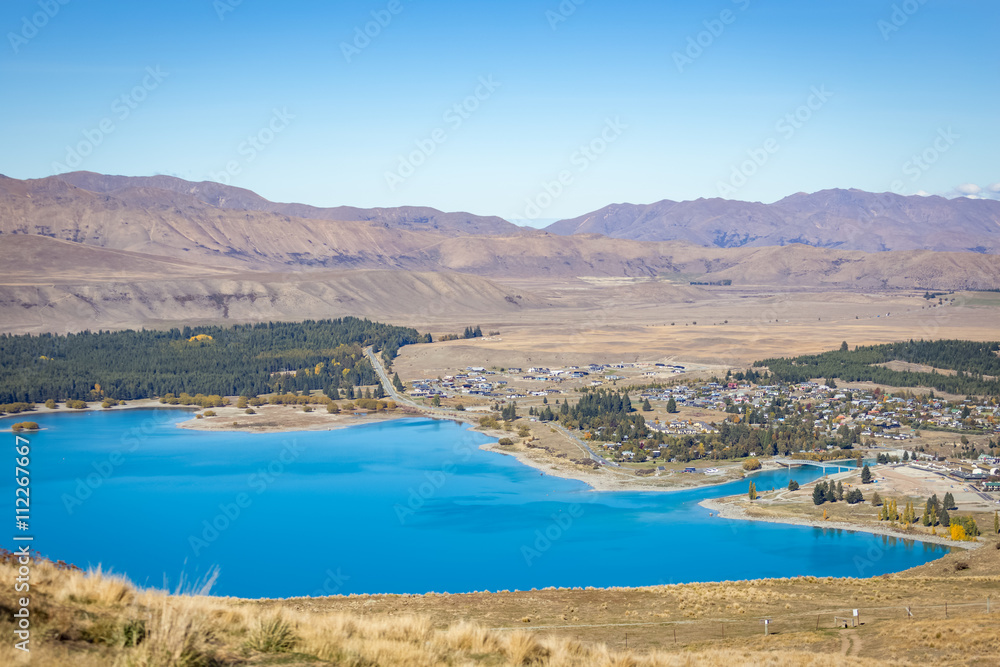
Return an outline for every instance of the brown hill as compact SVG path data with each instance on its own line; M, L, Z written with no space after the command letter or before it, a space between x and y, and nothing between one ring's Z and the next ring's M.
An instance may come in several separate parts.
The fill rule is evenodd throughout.
M131 254L102 257L101 262L151 261L149 275L206 277L204 272L192 267L208 266L215 272L387 269L427 272L450 271L500 278L550 278L563 280L587 276L641 277L675 282L732 280L734 284L798 287L960 289L1000 288L1000 255L912 251L871 254L857 251L821 249L798 244L775 247L712 248L674 242L639 242L594 235L559 236L538 231L500 236L470 235L398 228L371 221L337 221L294 217L270 211L219 208L193 195L149 187L130 187L107 194L83 189L56 178L21 181L0 178L0 244L26 236L45 237L73 243L51 248L63 258L47 260L45 272L35 272L39 280L63 267L58 274L70 278L79 262L108 274L109 267L95 267L96 260L71 257L73 247L102 248Z
M810 194L798 193L771 204L726 200L717 198L678 202L667 200L648 205L614 204L576 218L555 222L545 230L560 235L596 233L618 238L646 241L685 241L704 246L730 247L759 246L779 246L797 243L820 247L869 251L908 250L925 250L1000 253L1000 202L965 198L947 199L942 197L902 196L891 193L870 193L858 190L831 189Z
M146 204L164 204L174 199L169 194L182 195L175 200L185 204L195 201L220 209L273 213L284 216L315 220L372 222L387 228L432 231L447 234L497 235L531 233L496 216L479 216L462 212L444 212L428 207L406 206L402 207L365 209L347 206L324 208L295 203L274 203L249 190L209 181L191 182L170 176L136 177L105 175L89 172L71 172L54 177L64 182L95 193L109 194L138 203L137 196ZM129 191L137 191L142 194L134 194Z
M225 272L114 250L98 249L37 236L3 240L3 249L43 260L4 276L0 285L0 320L3 331L18 333L63 332L102 328L134 328L214 323L317 319L351 315L426 327L465 316L470 322L482 320L484 315L499 319L542 304L526 291L512 289L482 277L451 272L416 272L401 270L314 271L302 273ZM72 272L59 267L71 260Z

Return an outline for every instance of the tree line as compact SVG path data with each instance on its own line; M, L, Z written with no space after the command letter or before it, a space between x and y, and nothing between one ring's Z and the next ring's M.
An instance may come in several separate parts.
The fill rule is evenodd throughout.
M427 340L414 329L390 325L352 317L316 321L259 323L224 327L215 326L175 328L165 331L139 330L85 332L74 334L0 335L0 404L20 405L55 400L132 400L172 394L239 395L252 396L274 392L282 393L319 389L339 396L340 388L380 384L362 348L370 345L392 359L400 347Z
M755 367L767 367L775 380L791 383L807 381L812 378L836 378L846 382L866 381L897 387L929 387L954 394L1000 396L1000 343L953 340L911 341L856 347L851 351L845 343L837 350L815 355L804 355L792 358L773 358L754 362ZM955 371L954 376L935 372L897 371L879 365L892 361L901 361Z
M558 404L555 411L547 404L541 409L531 408L528 413L537 416L540 421L559 421L568 428L602 433L600 438L607 441L622 442L626 440L643 437L649 434L649 430L642 415L636 412L627 393L600 389L591 392L588 387L576 404L570 406L568 400Z

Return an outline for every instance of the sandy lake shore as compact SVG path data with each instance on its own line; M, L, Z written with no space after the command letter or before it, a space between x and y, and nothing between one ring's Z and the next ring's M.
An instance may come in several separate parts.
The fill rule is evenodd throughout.
M714 512L719 518L764 522L847 530L857 532L863 532L909 540L932 543L955 548L968 549L975 549L982 546L982 542L956 542L946 537L921 534L914 534L885 527L868 524L858 524L840 521L815 521L793 517L780 517L772 516L764 517L748 515L744 508L727 501L723 498L702 500L699 505Z

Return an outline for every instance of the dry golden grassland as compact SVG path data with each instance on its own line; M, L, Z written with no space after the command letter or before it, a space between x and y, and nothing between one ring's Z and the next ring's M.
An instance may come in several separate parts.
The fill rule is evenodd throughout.
M549 589L537 591L413 596L351 596L256 601L137 590L124 580L106 573L60 570L47 561L33 563L31 575L32 648L30 656L12 647L15 567L9 561L0 566L0 633L8 638L0 648L0 664L147 667L229 665L612 665L621 666L692 665L781 665L996 664L1000 659L1000 616L995 607L986 615L985 597L1000 592L1000 551L991 547L950 556L907 572L870 579L802 578L661 586L635 589ZM861 608L860 627L835 628L834 617L848 615L851 608ZM763 637L759 618L772 617L772 634ZM907 605L915 618L904 618Z
M901 290L866 293L827 290L823 292L769 287L715 290L675 295L676 289L661 285L615 286L575 285L565 281L547 285L525 280L522 286L544 296L559 307L533 308L480 319L483 330L500 330L500 337L404 347L395 366L404 380L436 376L467 365L507 367L554 366L625 361L676 361L723 369L770 357L817 353L837 348L845 339L851 346L893 342L915 338L934 339L995 340L1000 326L1000 300L984 293L955 293L953 303L937 306L922 298L923 290ZM407 322L423 330L452 333L469 323L451 318Z

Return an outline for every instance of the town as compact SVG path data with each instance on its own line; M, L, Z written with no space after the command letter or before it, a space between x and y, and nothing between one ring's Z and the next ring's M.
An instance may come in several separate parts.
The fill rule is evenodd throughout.
M407 395L417 401L474 412L499 412L532 422L556 421L574 431L593 451L600 464L610 463L641 475L662 473L670 463L682 471L715 474L719 470L713 466L693 467L691 463L771 456L825 460L853 458L863 451L886 462L906 460L976 486L983 492L1000 492L1000 436L1000 410L995 399L936 395L933 391L888 388L866 383L839 384L834 380L774 384L753 371L728 372L721 378L690 364L635 362L573 365L560 368L467 366L436 378L417 379L409 383ZM575 403L583 393L605 391L621 392L643 417L644 428L623 431L610 424L581 430L563 406ZM740 440L755 443L740 448Z

